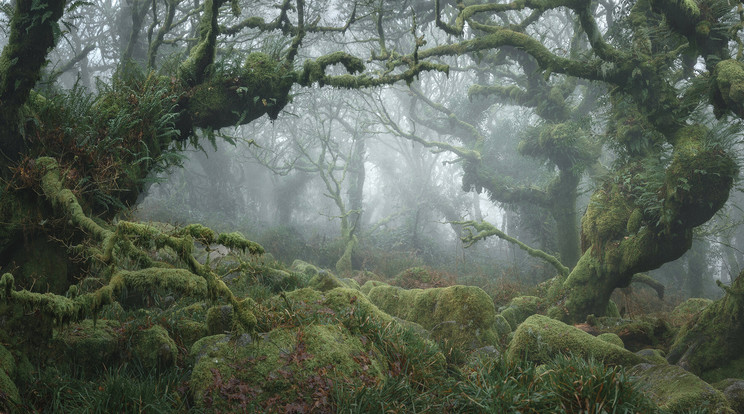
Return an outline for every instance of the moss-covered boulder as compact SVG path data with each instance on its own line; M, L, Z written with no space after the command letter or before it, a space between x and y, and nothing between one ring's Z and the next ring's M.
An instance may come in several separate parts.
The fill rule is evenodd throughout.
M425 266L417 266L402 271L393 278L392 283L396 285L407 289L418 288L423 289L437 287L443 287L452 285L454 278L449 277L441 272Z
M630 366L645 362L645 359L619 346L602 340L574 327L542 315L533 315L528 318L517 328L507 350L506 355L509 360L514 361L528 360L538 364L549 363L558 353L571 354L585 358L592 357L606 364Z
M0 369L0 408L4 411L11 412L15 411L14 409L21 401L18 389L15 383L11 379L10 377L4 370Z
M166 368L174 366L177 360L178 349L176 344L163 327L158 324L146 329L136 331L132 337L131 344L132 355L147 369L160 368Z
M644 316L636 319L629 319L609 317L592 318L592 325L601 333L607 332L616 334L622 341L627 349L634 352L647 348L662 347L670 342L673 334L673 329L665 320L648 316Z
M0 344L0 409L10 411L21 401L17 387L12 379L15 376L16 366L15 360L10 352L4 346Z
M723 394L693 374L676 365L654 365L646 363L642 363L629 370L629 374L635 377L637 383L661 409L673 413L685 413L692 408L705 409L710 413L730 414L734 413Z
M599 339L617 346L623 348L625 347L623 342L621 338L617 335L616 334L607 332L608 333L603 333L597 336L597 339Z
M691 321L696 316L704 309L714 301L704 298L690 298L676 306L669 316L670 323L675 326L680 327Z
M653 364L659 364L663 365L668 364L668 362L665 357L663 352L658 349L648 348L636 352L636 354L644 358Z
M317 275L322 271L314 265L298 259L297 259L292 262L291 269L292 271L304 274L311 278Z
M104 319L96 322L92 320L85 320L79 323L73 323L59 330L54 339L54 347L60 351L67 362L88 370L92 370L108 366L111 362L120 357L120 345L123 340L123 333L122 322Z
M711 385L716 389L722 392L733 410L738 414L744 414L744 380L730 378Z
M708 305L681 328L671 347L667 358L670 363L679 365L709 382L713 383L728 378L744 378L744 358L741 351L744 340L744 319L742 315L744 311L744 271L728 286L718 282L725 293L722 298Z
M192 354L201 354L194 366L190 382L196 404L210 410L236 412L264 412L268 409L279 411L294 404L301 405L318 402L321 410L329 407L332 393L336 384L346 383L358 386L375 384L380 380L385 369L385 362L372 348L338 325L314 325L276 329L253 341L221 335L204 338L192 346Z
M538 310L538 305L540 301L540 298L533 296L522 296L513 298L507 307L501 311L501 315L508 321L512 330L516 330L517 326L530 316L536 314Z
M371 290L375 287L380 286L389 286L389 284L381 281L373 280L368 280L368 281L364 283L361 287L360 291L366 295L368 295Z
M209 335L208 327L206 323L193 320L193 319L184 318L176 321L171 325L171 331L170 333L174 340L178 340L188 349L197 341L202 338Z
M393 318L381 310L359 291L355 289L343 288L337 288L324 292L309 288L303 288L274 297L269 302L270 314L289 315L297 322L305 323L309 321L328 323L335 322L340 322L350 329L362 322L367 317L372 318L383 324L393 323Z
M348 278L340 278L330 272L322 270L316 275L312 277L308 283L308 286L316 290L324 292L337 288L347 288L360 290L361 288L355 280Z
M207 312L206 324L209 335L214 335L226 333L232 331L234 326L234 311L232 305L224 305L220 306L215 306L210 308Z
M433 337L444 342L445 346L465 350L471 350L490 345L497 345L499 341L496 325L496 314L493 302L489 295L480 288L472 286L453 286L444 288L420 289L408 290L392 286L379 286L370 290L368 298L382 310L390 314L419 324L432 333Z

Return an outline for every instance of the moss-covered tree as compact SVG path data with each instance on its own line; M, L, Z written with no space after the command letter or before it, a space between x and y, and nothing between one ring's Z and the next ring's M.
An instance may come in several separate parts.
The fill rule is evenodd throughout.
M178 152L188 144L199 145L200 136L214 140L213 130L248 123L264 115L274 119L290 99L292 85L374 86L409 80L423 71L445 69L442 65L404 60L395 62L396 72L371 77L361 59L340 51L311 58L297 56L307 34L342 33L357 19L353 10L340 27L323 26L319 20L305 21L306 3L285 1L273 20L252 16L244 19L238 1L207 0L194 9L176 9L168 2L165 19L151 18L149 32L154 35L157 28L162 32L150 38L145 68L139 65L132 52L143 27L134 27L121 54L118 68L110 79L98 81L96 94L79 87L64 92L37 82L44 74L47 57L63 35L62 18L81 18L80 9L94 4L22 0L3 10L10 10L7 44L0 55L0 166L3 183L0 192L0 270L3 274L3 314L18 317L4 330L3 343L43 342L49 338L52 326L96 315L102 306L118 299L122 291L160 288L230 303L236 311L238 329L250 331L255 324L252 302L236 298L210 268L194 260L194 242L205 244L217 243L257 255L264 249L234 233L219 234L197 225L171 231L135 224L119 217L137 198L147 182L145 177L179 162ZM255 52L218 53L222 41L243 31L258 33L280 33L290 41L274 54ZM194 38L178 37L169 40L191 44L176 62L158 56L164 38L176 25L171 14L177 12L181 23L195 19ZM19 308L39 313L42 326L25 323ZM133 11L132 19L147 18L141 11L158 2L134 2L143 8ZM78 280L96 278L99 288L79 288ZM338 64L347 74L327 75L327 68ZM173 260L163 260L155 252L166 249ZM239 20L236 25L224 26L223 22ZM19 328L11 339L11 325ZM171 63L156 69L159 62Z

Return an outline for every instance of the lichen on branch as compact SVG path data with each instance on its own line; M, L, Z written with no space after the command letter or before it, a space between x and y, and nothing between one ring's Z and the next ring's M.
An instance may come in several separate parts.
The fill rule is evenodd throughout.
M100 272L105 281L104 286L92 292L77 296L77 285L72 285L66 297L49 293L41 294L25 290L15 291L13 275L5 274L0 281L0 294L5 301L19 304L27 308L39 310L56 324L62 324L93 316L105 305L113 303L123 291L132 290L148 292L160 289L185 295L214 300L222 298L234 307L241 330L250 331L256 326L255 305L251 299L238 299L211 268L198 262L193 254L194 239L207 244L217 243L255 255L262 254L264 250L259 244L245 239L240 233L228 233L218 234L209 228L196 224L167 233L145 224L122 221L111 227L101 225L87 216L72 191L64 187L56 160L47 156L36 160L35 165L39 178L41 192L50 202L58 214L68 219L71 224L89 238L93 246L88 249L95 253L95 258L104 265L105 270ZM172 250L187 268L180 268L153 260L148 253L166 248ZM126 268L137 264L145 267L133 270Z
M516 239L508 235L489 223L484 221L478 222L472 221L455 222L464 226L464 230L469 234L461 238L467 248L479 240L483 240L491 236L496 236L500 238L516 245L523 250L525 250L529 255L545 261L554 266L563 277L569 275L569 269L565 266L555 257L539 249L535 249Z

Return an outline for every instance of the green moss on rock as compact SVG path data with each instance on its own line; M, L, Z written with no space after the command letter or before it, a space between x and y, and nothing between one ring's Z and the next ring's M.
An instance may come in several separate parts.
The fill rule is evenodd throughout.
M707 409L709 413L722 413L730 414L734 413L723 394L693 374L676 365L652 365L645 362L632 368L629 373L635 377L637 383L661 409L673 413L684 413L692 408Z
M176 362L178 349L175 343L166 330L161 325L155 325L151 327L143 330L139 330L133 335L131 343L131 348L133 356L142 363L143 367L147 369L160 368L166 368L174 366Z
M670 315L670 322L675 326L681 326L689 322L714 301L704 298L690 298L676 306Z
M528 318L517 328L506 352L507 358L512 361L528 360L537 364L548 363L558 354L573 354L585 358L592 357L606 364L630 366L646 361L641 357L617 345L603 341L579 329L548 317L540 315L533 315Z
M54 339L55 344L59 347L65 358L70 364L81 367L87 370L95 370L107 365L119 357L120 344L123 339L122 332L122 323L111 320L98 320L94 325L94 321L88 319L78 323L70 324L58 332Z
M0 370L0 408L11 409L11 410L21 402L20 394L16 385L4 370Z
M250 403L244 406L255 410L265 408L264 404L269 398L278 396L283 402L310 401L314 392L333 386L324 379L360 385L365 382L373 383L381 379L384 365L381 358L372 350L365 347L360 340L338 325L311 325L302 327L274 329L258 341L243 341L242 345L236 338L217 336L207 337L196 343L192 349L192 353L198 352L202 354L194 366L190 382L196 404L214 410L235 410L236 401L232 400L227 383L239 384L244 393L252 396Z
M668 364L668 362L665 357L663 352L659 349L647 348L636 352L636 354L648 360L653 364L659 365L663 365Z
M206 323L184 318L173 323L172 328L172 336L179 339L185 347L190 348L195 342L204 337L210 335Z
M228 305L223 305L221 306L215 306L210 308L207 312L206 324L209 335L214 335L221 334L233 331L234 325L234 311L232 306Z
M366 295L368 295L371 290L375 287L380 286L390 286L390 285L384 282L375 280L368 280L368 281L364 283L361 287L360 291Z
M595 326L601 332L607 332L617 334L625 345L627 349L634 352L646 348L664 346L668 343L672 335L672 329L665 320L648 316L644 316L636 319L626 319L614 317L601 317L595 319Z
M406 290L398 287L388 286L379 286L371 289L368 296L371 302L387 313L419 324L432 333L433 337L453 348L470 350L489 345L497 345L499 341L496 325L496 314L493 302L489 295L480 288L471 286L453 286L445 288L419 289Z
M533 296L522 296L513 298L510 303L500 314L509 322L512 330L516 330L517 326L530 316L536 314L538 310L538 305L540 302L540 298Z
M729 378L711 385L716 389L722 392L734 411L737 413L744 413L744 380L739 379Z
M357 282L352 279L346 278L340 278L328 271L321 271L309 281L308 286L312 288L323 292L338 288L347 288L359 290L361 288Z
M313 277L319 274L322 271L314 265L298 259L293 261L291 266L291 270L300 273L304 274L310 277Z
M613 333L603 333L599 335L598 334L597 338L611 344L613 344L619 347L624 348L624 344L622 340L619 336Z

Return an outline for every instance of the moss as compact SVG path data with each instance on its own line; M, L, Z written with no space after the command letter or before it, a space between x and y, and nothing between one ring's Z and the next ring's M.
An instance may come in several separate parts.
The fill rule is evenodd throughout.
M601 332L606 332L618 335L627 349L634 352L650 347L663 346L668 343L672 332L670 327L665 320L648 316L635 319L625 319L613 317L604 317L596 318L595 326Z
M366 348L359 339L337 325L312 325L298 328L281 328L272 330L260 341L244 341L239 345L236 338L217 336L203 338L192 347L192 353L198 352L202 354L194 366L190 382L197 405L216 410L235 409L235 401L230 401L230 391L239 389L251 396L252 409L259 409L268 398L279 396L284 402L303 401L312 397L315 392L330 391L323 388L332 386L323 378L332 378L334 382L351 383L360 385L364 382L374 382L381 378L383 361L374 351ZM240 384L240 388L228 388L229 381Z
M653 365L645 363L632 368L629 373L635 377L637 383L661 409L673 413L681 413L686 412L692 407L700 409L706 409L712 413L733 413L728 403L722 393L691 373L676 365Z
M669 352L669 361L679 365L702 378L714 381L722 379L721 375L730 375L730 368L736 364L743 373L744 365L741 356L741 344L744 340L744 321L741 317L744 304L744 278L741 273L728 287L720 284L726 292L724 297L705 307L700 313L681 328Z
M6 373L11 377L15 376L16 365L15 360L10 352L6 347L0 344L0 369Z
M613 344L619 347L624 348L624 344L622 340L619 336L613 333L603 333L599 335L598 334L597 338L611 344Z
M506 355L509 360L516 362L524 360L530 361L536 364L548 363L559 353L576 355L585 358L592 357L606 364L630 366L646 361L642 358L614 344L606 342L574 327L542 315L532 315L517 328L507 350Z
M734 411L737 413L744 413L744 380L730 378L711 384L714 388L722 392Z
M605 314L608 317L613 317L618 318L621 316L617 305L614 301L610 300L609 300Z
M172 331L171 333L173 337L179 339L182 344L187 348L189 348L200 339L209 335L207 324L190 319L184 319L186 318L178 320L172 324Z
M168 368L175 365L177 358L177 346L166 330L161 325L155 325L147 329L137 331L132 337L131 346L132 353L135 358L142 363L143 367L147 369L160 368Z
M359 284L351 279L345 278L339 278L332 273L327 271L321 271L309 281L308 286L314 289L324 292L340 287L360 290Z
M368 316L384 324L394 321L390 315L381 310L358 290L342 287L323 292L309 288L299 289L271 299L271 307L282 312L288 311L300 314L307 313L315 315L331 312L333 317L343 323L351 329L356 322L350 317L356 313Z
M522 296L513 298L508 306L500 313L508 322L512 330L515 330L519 325L521 323L530 316L537 313L538 309L538 305L541 301L540 298L533 296Z
M297 259L293 261L291 266L291 270L304 274L309 277L313 277L321 273L321 269L311 264L301 260Z
M252 255L260 255L264 253L263 247L257 243L246 239L240 232L233 232L231 233L223 233L219 235L216 242L230 248L239 250L245 253L249 253Z
M691 321L698 315L708 306L714 302L712 300L703 298L690 298L676 306L670 314L670 322L675 326L679 327Z
M16 385L5 371L0 370L0 408L8 409L17 406L21 401L20 395Z
M470 286L453 286L445 288L419 289L406 290L401 288L389 286L379 286L371 289L368 296L371 302L387 313L419 324L432 333L433 337L444 342L446 346L459 349L470 350L489 345L497 345L499 341L496 325L496 313L492 299L481 288Z
M738 357L740 358L735 358L720 366L705 371L699 376L704 380L709 383L717 382L729 378L744 379L744 357Z
M222 306L215 306L210 308L207 312L206 322L207 330L209 335L214 335L231 332L234 327L234 314L233 307L229 305L224 305Z
M646 359L653 364L660 365L664 365L669 363L664 356L663 352L658 349L647 348L636 352L636 354Z
M110 285L116 291L124 289L129 289L146 292L161 289L170 292L176 292L191 296L207 298L207 283L205 279L192 273L184 269L152 268L148 268L136 271L119 271L111 278Z
M627 222L626 228L627 234L632 234L637 233L640 228L642 224L643 216L642 212L640 208L635 208L632 212Z
M369 280L363 284L360 289L365 295L369 295L369 293L374 287L381 286L390 286L387 283L375 280Z
M732 59L727 60L723 60L716 65L714 70L715 82L715 98L716 110L720 112L730 110L741 117L744 113L744 64Z
M123 339L122 332L122 323L111 320L99 320L95 323L88 319L78 323L74 323L58 331L54 339L55 347L61 351L67 362L74 366L79 366L86 370L95 370L109 365L119 357L120 345Z

